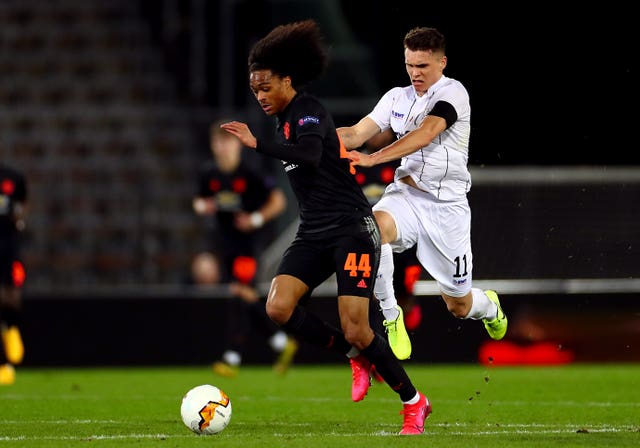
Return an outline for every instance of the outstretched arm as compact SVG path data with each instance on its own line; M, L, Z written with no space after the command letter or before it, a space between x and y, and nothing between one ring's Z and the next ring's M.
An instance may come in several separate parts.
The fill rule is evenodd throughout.
M347 155L354 165L369 167L399 159L412 153L428 145L439 134L446 129L446 122L443 118L436 116L428 115L417 128L402 137L394 142L369 155L356 151L350 151Z
M264 204L257 210L252 213L241 212L236 214L235 219L235 225L240 231L247 232L251 232L261 227L268 222L276 218L286 210L287 200L283 190L277 187L272 190Z
M257 140L255 136L254 136L246 123L235 121L225 123L221 124L221 128L222 128L234 135L247 147L254 149L257 147Z
M348 127L341 127L337 128L337 132L341 140L347 149L350 150L360 147L369 139L380 133L380 129L376 123L369 117L364 117L355 125Z
M246 146L257 150L257 152L291 162L309 165L317 168L319 166L323 151L322 140L319 136L310 134L299 137L298 144L281 144L269 142L262 140L258 141L245 123L233 121L221 125L221 127L237 137Z

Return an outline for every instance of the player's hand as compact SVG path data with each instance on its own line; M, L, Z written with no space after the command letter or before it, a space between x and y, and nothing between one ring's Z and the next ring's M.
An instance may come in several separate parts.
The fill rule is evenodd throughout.
M230 293L234 296L239 298L245 302L250 303L255 303L259 301L259 296L257 291L252 287L248 285L237 282L231 282L229 286Z
M251 220L251 214L244 212L240 212L235 214L234 219L234 224L237 229L242 232L247 233L255 231L257 228L253 224Z
M257 141L255 137L250 130L246 123L235 121L224 123L220 127L234 135L247 147L255 149L257 146Z
M205 198L199 197L193 199L192 204L194 212L199 215L214 215L217 211L217 206L215 200L212 198Z
M366 167L370 167L375 165L375 161L370 155L356 150L352 150L347 152L347 156L353 165L358 166Z

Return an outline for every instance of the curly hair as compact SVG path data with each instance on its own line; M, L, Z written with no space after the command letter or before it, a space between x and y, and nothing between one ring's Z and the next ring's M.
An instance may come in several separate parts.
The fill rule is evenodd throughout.
M319 27L314 20L310 19L278 26L255 44L251 50L248 59L249 73L259 70L269 70L280 77L287 76L291 77L292 85L297 89L303 87L319 77L327 67L328 61L328 56Z
M434 28L424 27L419 27L411 29L405 36L403 42L404 47L412 51L428 51L428 50L445 52L445 39L444 35Z

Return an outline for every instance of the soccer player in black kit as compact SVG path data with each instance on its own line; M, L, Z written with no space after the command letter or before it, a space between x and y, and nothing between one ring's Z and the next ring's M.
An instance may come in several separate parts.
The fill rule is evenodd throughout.
M210 250L218 254L221 262L221 282L228 284L232 297L226 306L227 345L220 359L213 363L212 368L216 374L229 377L237 375L253 326L266 338L272 350L278 354L273 370L281 374L286 373L298 348L297 342L274 324L266 314L263 300L256 287L259 253L268 237L263 226L278 217L286 208L286 197L273 176L252 166L245 158L247 149L232 135L220 128L221 122L216 121L209 128L211 158L202 164L198 172L198 189L193 201L194 211L199 215L212 217L214 226Z
M21 172L0 162L0 331L2 342L0 349L0 385L7 385L15 383L15 372L14 365L22 363L24 349L19 327L21 315L22 288L25 280L25 270L19 253L21 234L25 227L25 222L27 202L27 190L25 177Z
M328 60L319 28L313 20L306 20L276 27L253 47L248 58L250 87L265 114L276 117L276 136L273 142L257 139L245 123L232 121L221 126L240 139L244 145L266 155L281 159L298 202L300 221L296 237L285 252L271 285L266 306L268 315L289 333L316 345L340 352L350 358L353 374L352 400L357 401L364 399L370 385L370 370L372 365L402 401L404 418L400 434L423 434L425 420L431 412L429 400L415 388L400 362L393 353L385 337L374 332L369 323L369 307L380 256L380 236L371 207L354 177L354 171L346 157L346 150L339 140L332 117L318 99L302 90L306 85L320 76L326 67ZM340 329L335 328L298 303L335 272L337 281Z

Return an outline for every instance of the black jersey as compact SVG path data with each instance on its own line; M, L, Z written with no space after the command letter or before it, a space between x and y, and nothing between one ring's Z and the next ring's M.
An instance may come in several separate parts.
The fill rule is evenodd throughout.
M213 160L207 163L200 169L198 177L198 197L212 197L216 200L217 210L216 217L221 231L227 235L239 234L243 236L248 235L236 229L233 223L235 213L243 211L249 213L254 212L264 205L271 193L277 186L275 177L271 175L260 172L242 159L237 169L232 172L224 172L219 169Z
M332 117L321 103L312 95L300 92L277 117L276 137L274 143L258 142L258 151L281 159L299 206L300 220L299 233L308 235L329 231L360 220L364 216L372 214L371 206L354 177L355 172L346 156L346 150L340 143Z
M4 239L14 237L18 232L15 221L14 210L17 203L24 203L27 198L27 192L25 179L22 173L5 165L0 164L0 238Z
M221 171L213 160L209 161L202 166L198 173L198 197L215 198L217 210L214 216L216 231L213 237L214 249L222 252L224 258L232 260L239 255L255 255L261 248L263 241L267 236L267 228L262 228L253 232L242 232L234 226L234 215L241 211L251 213L263 206L271 193L277 186L276 178L269 173L264 173L249 163L243 156L239 165L233 172L227 172Z
M21 287L25 278L24 268L20 260L21 233L16 224L15 208L19 202L23 204L27 201L27 191L25 177L18 171L0 163L0 285L7 285L15 287Z

